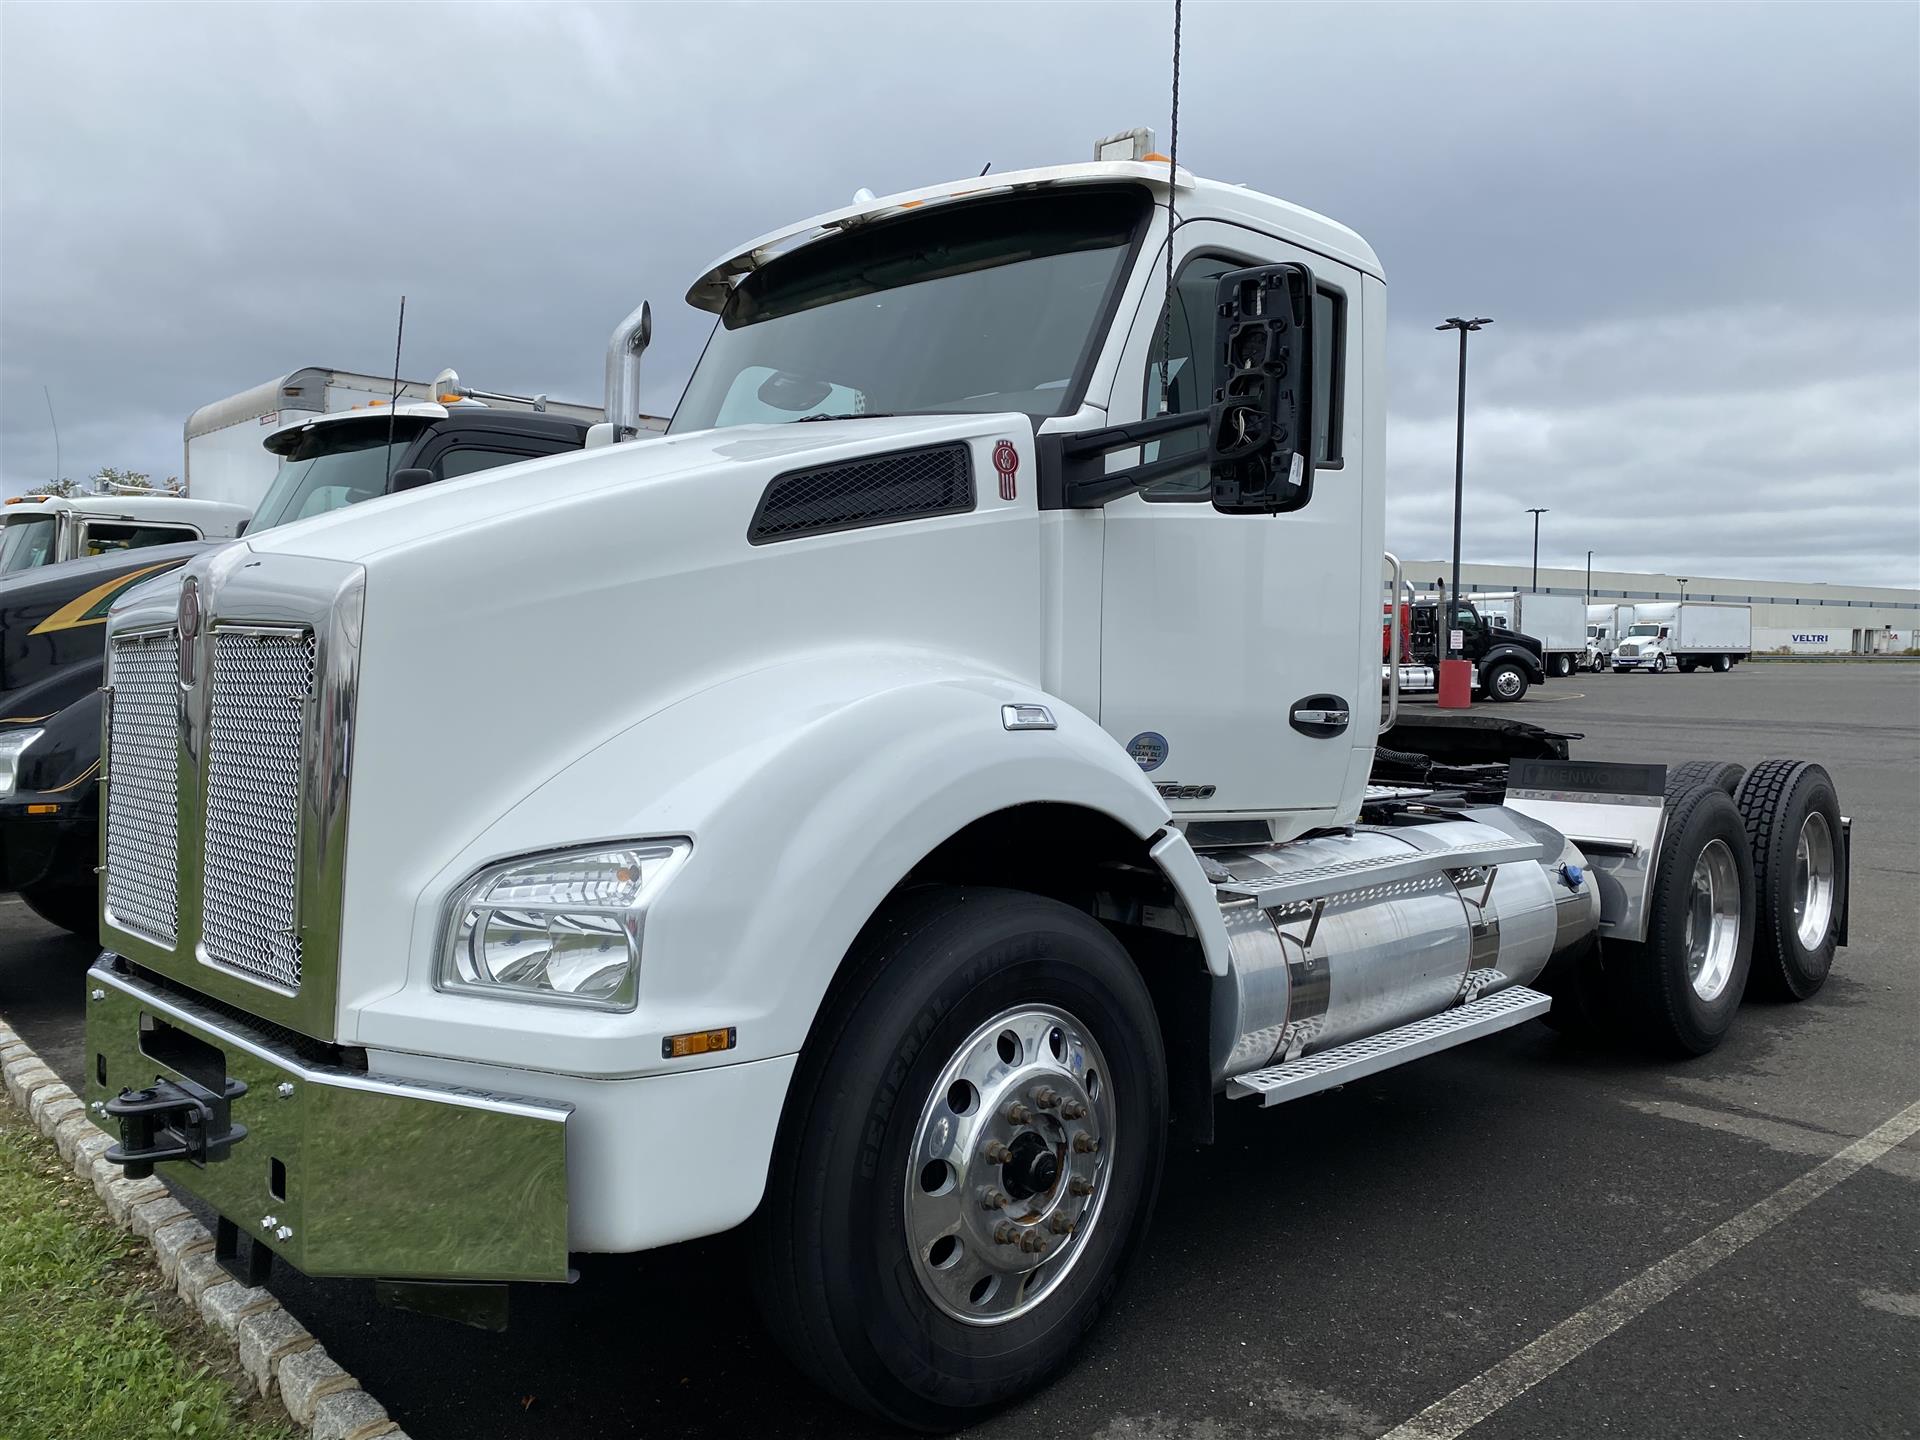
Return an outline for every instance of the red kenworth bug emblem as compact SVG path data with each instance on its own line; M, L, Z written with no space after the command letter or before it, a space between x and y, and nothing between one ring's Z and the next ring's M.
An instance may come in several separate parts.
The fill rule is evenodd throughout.
M999 492L1002 499L1010 501L1017 497L1017 476L1019 461L1017 450L1011 440L1003 439L996 443L992 457L994 466L999 475Z

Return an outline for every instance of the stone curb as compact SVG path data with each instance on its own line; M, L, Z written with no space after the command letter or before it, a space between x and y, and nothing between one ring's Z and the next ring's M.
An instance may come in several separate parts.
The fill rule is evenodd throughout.
M277 1396L292 1420L316 1440L408 1440L384 1409L265 1289L244 1286L218 1265L213 1256L214 1238L156 1178L133 1182L98 1158L114 1142L87 1117L83 1103L8 1025L0 1021L0 1058L7 1098L59 1152L80 1178L91 1182L113 1222L148 1241L153 1262L209 1332L225 1339L261 1395Z

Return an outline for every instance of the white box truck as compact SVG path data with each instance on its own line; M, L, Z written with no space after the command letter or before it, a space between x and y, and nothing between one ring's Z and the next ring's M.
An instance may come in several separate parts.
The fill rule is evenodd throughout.
M1751 655L1752 641L1751 606L1739 604L1688 601L1638 604L1633 607L1632 621L1616 645L1611 662L1615 672L1644 671L1663 672L1671 668L1686 674L1703 667L1723 673Z
M1541 643L1546 674L1552 678L1571 676L1586 656L1586 605L1582 597L1545 594L1536 592L1510 591L1472 594L1468 597L1486 620L1503 628L1534 638Z
M1811 996L1845 940L1847 834L1827 772L1798 760L1683 768L1525 758L1474 767L1475 791L1371 782L1398 700L1377 673L1386 494L1384 270L1355 231L1254 190L1172 170L1143 137L1133 156L972 177L855 203L724 250L685 293L716 325L665 438L631 444L627 387L610 385L607 442L251 535L129 592L109 620L100 957L87 977L87 1114L118 1133L103 1172L158 1173L214 1210L217 1258L259 1284L271 1264L380 1281L379 1294L501 1319L508 1282L568 1283L576 1252L633 1252L749 1226L758 1301L803 1373L896 1425L951 1431L1046 1383L1095 1324L1144 1237L1172 1142L1210 1139L1217 1098L1270 1107L1544 1016L1693 1055L1719 1044L1749 988ZM1163 349L1168 266L1185 325ZM635 354L617 330L610 373Z
M1597 672L1605 668L1610 661L1612 652L1620 633L1630 621L1632 607L1608 603L1589 603L1586 607L1586 639L1584 661L1585 668Z
M306 367L196 409L184 426L184 486L192 497L243 505L250 514L264 496L279 470L281 457L265 448L264 439L287 426L307 422L319 415L359 409L381 409L394 401L394 379L322 367ZM432 382L401 381L399 403L451 403L472 400L500 409L531 411L596 423L604 418L600 408L500 392L477 391L461 385L455 371L447 370Z

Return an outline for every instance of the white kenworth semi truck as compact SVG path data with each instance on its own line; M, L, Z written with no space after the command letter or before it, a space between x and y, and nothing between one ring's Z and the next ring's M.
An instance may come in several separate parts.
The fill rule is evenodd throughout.
M1466 765L1470 789L1372 785L1377 736L1398 698L1380 693L1386 287L1375 254L1352 230L1278 200L1138 158L1034 169L861 201L730 249L687 292L717 323L667 434L630 444L636 330L615 332L608 425L592 448L403 492L242 540L129 594L111 616L100 959L88 975L87 1096L127 1175L157 1172L219 1213L218 1254L256 1280L279 1258L315 1276L374 1277L390 1299L500 1322L506 1282L568 1282L576 1254L637 1251L746 1226L768 1326L806 1372L851 1402L912 1427L951 1429L1048 1380L1100 1314L1149 1222L1169 1134L1208 1136L1217 1100L1284 1102L1533 1018L1606 1026L1683 1055L1721 1040L1749 983L1809 996L1844 938L1847 829L1819 766Z

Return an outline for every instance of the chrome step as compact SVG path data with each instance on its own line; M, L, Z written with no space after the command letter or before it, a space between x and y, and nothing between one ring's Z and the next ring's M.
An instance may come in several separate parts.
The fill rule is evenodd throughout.
M1349 1042L1300 1059L1243 1074L1227 1082L1229 1098L1258 1097L1263 1107L1313 1094L1516 1025L1546 1013L1551 1006L1550 996L1519 986L1361 1040Z
M1220 899L1255 899L1264 910L1311 900L1362 887L1414 879L1453 869L1483 868L1537 858L1542 851L1538 841L1500 837L1443 848L1415 850L1336 861L1274 875L1225 881L1216 886Z

